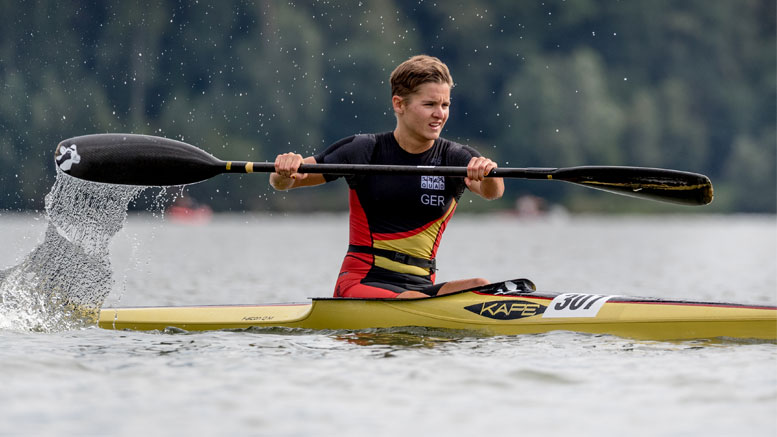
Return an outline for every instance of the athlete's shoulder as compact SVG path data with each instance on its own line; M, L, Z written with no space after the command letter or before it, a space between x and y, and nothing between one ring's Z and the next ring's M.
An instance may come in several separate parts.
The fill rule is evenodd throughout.
M368 133L366 134L356 134L349 137L340 141L345 141L352 146L367 146L374 145L377 140L377 134Z
M438 141L441 153L445 156L446 165L466 165L472 158L481 156L481 154L475 149L470 146L440 137Z
M352 148L361 146L365 146L374 145L376 141L376 134L356 134L341 139L337 141L328 147L325 151L332 152L344 148Z
M367 162L366 159L371 155L376 142L376 138L375 134L357 134L343 138L332 144L323 151L314 156L317 163L354 163Z

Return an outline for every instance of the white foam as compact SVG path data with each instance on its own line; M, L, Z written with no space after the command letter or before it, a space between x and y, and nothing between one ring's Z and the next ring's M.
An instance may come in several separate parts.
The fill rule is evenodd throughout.
M49 332L73 329L94 323L94 317L112 288L114 282L109 258L108 246L112 237L120 231L126 220L128 204L146 187L94 183L71 177L57 168L57 178L45 200L47 227L43 241L19 264L0 272L0 329Z

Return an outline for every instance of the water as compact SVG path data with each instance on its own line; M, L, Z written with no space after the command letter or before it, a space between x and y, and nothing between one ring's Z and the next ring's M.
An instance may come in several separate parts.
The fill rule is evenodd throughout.
M356 332L320 332L277 330L199 333L161 332L116 332L89 327L46 332L0 328L0 434L203 435L484 435L490 433L502 435L741 435L774 436L777 432L777 346L769 343L694 342L650 342L564 332L525 336L475 337L442 331L399 330ZM475 217L459 214L451 223L439 253L440 280L476 275L496 280L520 276L532 278L540 289L777 304L777 222L773 216L554 217L546 220L519 220L510 216ZM310 296L329 296L346 245L347 219L344 215L292 216L219 215L207 226L185 226L146 215L132 216L109 245L113 284L104 305L169 305L303 301ZM0 215L0 268L19 265L45 237L46 221L37 215Z
M108 185L91 183L70 177L58 170L57 178L50 192L45 198L47 225L43 240L19 264L0 270L0 329L56 331L83 326L91 321L112 289L113 277L109 257L109 245L113 236L120 231L126 219L128 205L143 189L139 187L115 187Z

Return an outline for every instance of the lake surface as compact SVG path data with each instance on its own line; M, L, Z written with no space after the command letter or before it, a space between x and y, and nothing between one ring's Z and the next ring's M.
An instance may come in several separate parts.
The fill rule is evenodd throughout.
M654 342L560 332L526 336L463 337L457 333L408 329L355 332L321 332L278 330L198 333L110 331L91 327L47 333L0 329L0 434L99 435L520 435L736 435L777 436L777 345L771 343L710 341ZM773 216L556 216L531 220L508 216L470 216L459 214L451 223L440 250L438 280L480 276L494 281L528 276L543 290L605 293L776 305L777 301L777 219ZM104 306L298 302L313 296L329 296L348 240L346 215L293 216L236 214L219 216L203 227L176 224L154 215L131 216L110 247L115 284ZM17 264L41 242L47 221L41 215L0 214L0 269Z

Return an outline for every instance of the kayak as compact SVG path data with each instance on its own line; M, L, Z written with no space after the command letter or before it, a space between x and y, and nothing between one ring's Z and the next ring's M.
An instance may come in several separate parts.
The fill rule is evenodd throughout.
M777 340L777 307L771 306L673 300L600 294L536 292L531 281L520 279L497 283L446 295L422 299L400 300L392 299L330 298L313 298L311 302L282 304L104 308L100 311L98 325L104 329L159 330L174 328L190 331L281 327L317 330L356 330L399 327L421 327L473 331L489 335L537 334L560 330L592 334L605 334L628 338L648 340L680 340L720 338Z

